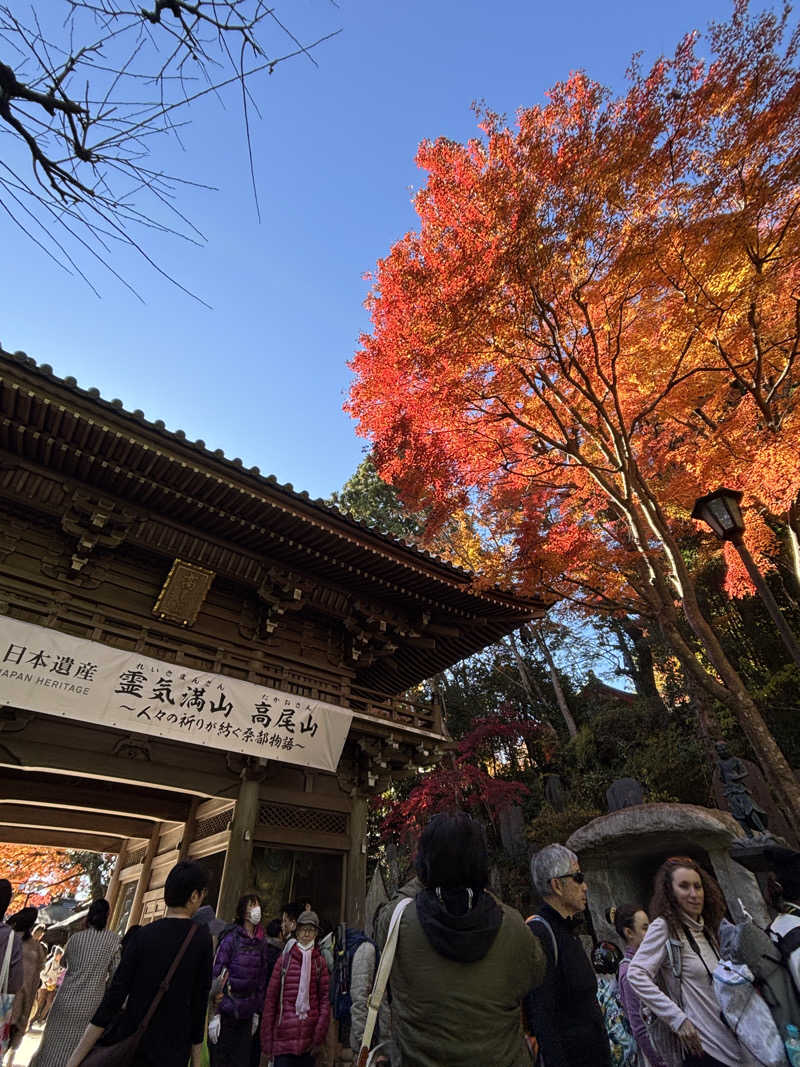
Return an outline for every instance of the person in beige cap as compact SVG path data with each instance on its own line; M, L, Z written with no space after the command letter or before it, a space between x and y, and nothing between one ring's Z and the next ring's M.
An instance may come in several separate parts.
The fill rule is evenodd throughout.
M298 918L294 936L288 941L280 959L273 969L265 1000L261 1026L262 1065L273 1059L274 1067L313 1067L316 1055L324 1043L330 1015L328 970L323 957L315 942L319 928L319 920L315 911L305 910Z

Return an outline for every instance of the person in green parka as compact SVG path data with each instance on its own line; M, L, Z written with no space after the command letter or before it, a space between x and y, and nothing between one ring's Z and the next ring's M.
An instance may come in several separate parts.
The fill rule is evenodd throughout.
M418 875L399 892L414 899L402 914L395 957L390 976L393 1041L399 1050L403 1067L523 1067L530 1067L531 1057L522 1029L521 1004L526 994L543 980L546 965L542 948L517 911L503 904L487 890L489 870L487 847L482 826L467 814L437 814L421 834L415 865ZM395 901L382 910L376 929L378 945L384 946Z

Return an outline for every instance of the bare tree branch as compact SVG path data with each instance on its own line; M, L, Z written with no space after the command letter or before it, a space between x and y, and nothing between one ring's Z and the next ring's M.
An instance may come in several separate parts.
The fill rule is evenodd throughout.
M151 227L198 242L203 235L174 204L184 180L159 167L156 153L165 140L180 140L180 130L203 97L239 88L255 203L259 211L251 135L250 109L259 112L250 85L288 59L304 55L316 64L312 52L335 32L303 44L263 0L154 0L140 7L120 0L54 0L42 10L21 14L21 5L0 2L0 133L8 136L1 157L0 192L19 206L10 214L15 224L32 237L31 227L23 218L39 219L43 232L33 240L69 271L76 270L75 255L90 249L111 272L111 249L104 238L127 245L154 265L134 231ZM54 237L53 219L69 233L66 243ZM268 32L275 37L276 47L267 41ZM280 47L281 38L290 44L285 52Z

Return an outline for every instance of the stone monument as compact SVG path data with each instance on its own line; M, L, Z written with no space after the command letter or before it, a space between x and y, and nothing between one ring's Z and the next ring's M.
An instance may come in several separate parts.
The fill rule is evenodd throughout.
M382 872L379 865L376 866L367 890L364 913L365 917L365 931L370 937L374 936L373 920L379 908L386 904L390 899Z
M524 863L527 858L527 841L523 811L519 805L511 805L498 812L498 824L500 833L501 843L505 852L510 858Z
M567 803L567 799L561 776L555 773L551 773L544 776L544 799L552 808L555 812L562 812L566 809Z
M618 941L615 931L606 921L605 912L612 905L631 903L647 908L652 895L654 874L664 860L675 855L688 855L713 874L720 885L734 920L741 921L743 916L738 903L739 899L758 924L767 927L770 918L757 881L751 872L731 858L730 851L735 842L747 840L743 829L729 813L697 806L673 803L649 803L621 809L591 821L573 833L566 845L577 854L589 887L589 909L597 938Z
M645 799L644 789L641 783L630 777L614 780L606 792L606 796L609 813L626 808L643 804Z

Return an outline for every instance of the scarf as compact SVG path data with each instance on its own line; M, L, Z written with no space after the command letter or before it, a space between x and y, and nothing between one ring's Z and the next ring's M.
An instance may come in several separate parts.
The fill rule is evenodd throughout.
M311 962L314 943L304 947L296 940L296 947L301 950L302 958L301 973L297 997L295 1004L295 1011L298 1018L303 1021L308 1015L310 1010L310 990Z
M709 984L713 984L713 971L720 956L717 940L705 925L702 915L697 921L683 912L682 917L682 924L683 932L690 947L700 960L707 975ZM704 946L711 958L711 966L703 953Z
M503 912L495 898L485 891L476 891L473 896L468 895L467 889L443 890L425 889L416 896L416 910L419 921L428 940L435 951L446 958L466 963L475 962L485 957L494 942L503 920Z

